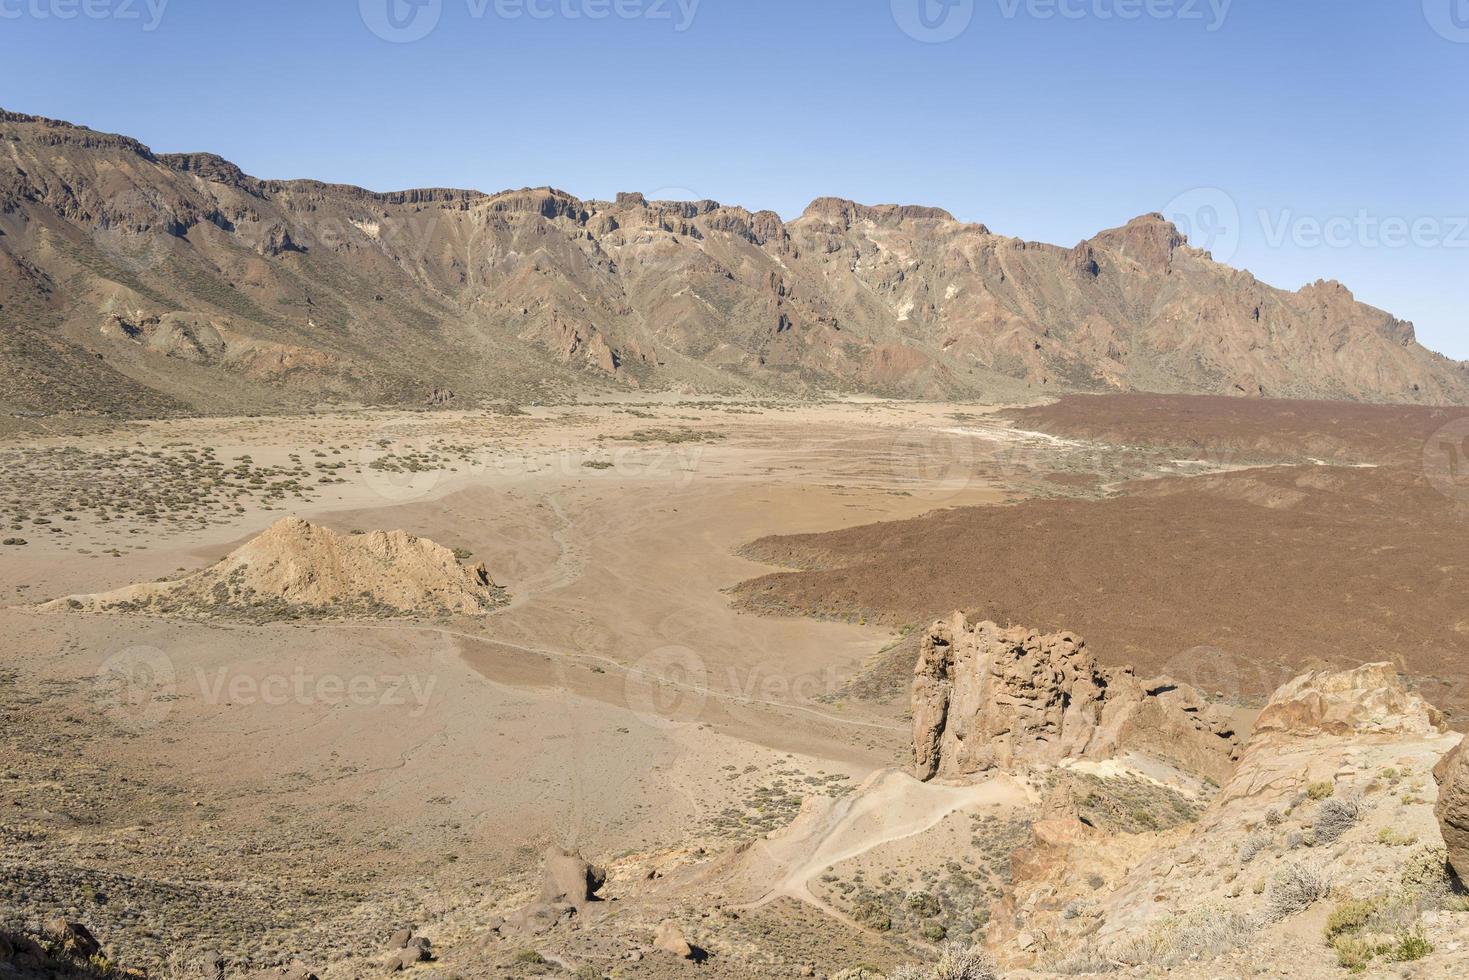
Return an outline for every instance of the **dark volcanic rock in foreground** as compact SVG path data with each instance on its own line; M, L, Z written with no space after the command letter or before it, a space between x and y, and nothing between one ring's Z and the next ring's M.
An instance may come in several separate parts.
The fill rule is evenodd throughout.
M1146 215L1070 248L1011 239L933 208L817 200L795 221L710 201L582 200L548 187L491 194L440 188L383 193L313 181L258 180L211 153L156 154L135 140L38 117L0 111L0 137L10 151L0 171L0 409L25 413L82 409L132 415L234 411L367 398L422 405L447 390L462 398L539 396L588 387L679 387L690 391L812 394L834 390L909 396L1023 397L1068 390L1134 390L1461 404L1469 395L1467 369L1416 344L1411 324L1358 302L1338 283L1320 282L1290 293L1211 260L1158 214Z

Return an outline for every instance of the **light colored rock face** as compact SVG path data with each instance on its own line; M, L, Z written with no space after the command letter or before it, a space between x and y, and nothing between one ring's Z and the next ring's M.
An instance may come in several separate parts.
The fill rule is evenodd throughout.
M1226 712L1210 707L1191 689L1163 678L1144 684L1130 670L1101 667L1080 638L1068 633L1041 635L1021 627L1005 629L988 622L972 626L958 613L951 620L935 624L924 639L912 689L914 772L921 779L962 776L1022 764L1053 764L1072 759L1107 759L1129 750L1154 755L1198 775L1218 779L1231 768L1238 743Z
M1254 725L1254 738L1274 733L1297 736L1390 734L1425 735L1443 731L1443 719L1440 712L1417 695L1404 688L1392 664L1378 663L1347 671L1318 671L1299 677L1280 688L1271 698Z
M1448 849L1448 860L1461 880L1469 880L1469 741L1463 741L1436 766L1433 773L1438 785L1439 795L1435 811L1443 838Z
M96 595L72 596L42 606L51 611L131 611L169 615L207 616L246 615L261 618L302 615L369 616L480 614L500 603L501 595L484 566L464 567L448 548L399 530L347 536L293 517L285 518L210 568L176 581L142 584Z
M1196 822L1157 833L1108 835L1068 818L1064 800L1049 801L1033 828L1033 843L1015 862L1015 893L1007 910L1028 910L1024 930L1047 937L1052 960L1064 960L1067 951L1091 951L1116 962L1185 977L1248 976L1265 962L1279 975L1326 978L1343 974L1318 936L1328 908L1344 897L1430 909L1443 886L1441 830L1452 860L1469 842L1469 748L1446 754L1460 739L1442 727L1435 710L1406 688L1390 665L1370 665L1353 670L1313 672L1282 686L1261 716L1265 728L1250 735L1237 764ZM1429 910L1403 928L1422 928L1437 951L1415 967L1417 976L1464 976L1466 916ZM1317 876L1333 890L1289 902L1291 883L1300 874ZM990 940L1012 942L1019 927L1008 915L993 916ZM1429 770L1438 762L1437 820ZM1034 966L1034 958L1013 953L1006 965ZM1374 976L1393 975L1381 957L1373 963Z
M689 959L693 957L693 950L686 938L681 927L674 920L665 920L656 929L653 938L653 944L654 948L681 958Z
M544 855L544 868L540 901L552 904L568 904L579 907L595 900L596 894L606 882L607 874L603 868L590 864L577 851L552 848Z

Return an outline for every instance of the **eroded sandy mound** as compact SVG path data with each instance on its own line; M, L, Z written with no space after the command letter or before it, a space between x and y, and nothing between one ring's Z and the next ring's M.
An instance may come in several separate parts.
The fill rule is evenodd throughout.
M102 612L114 611L202 617L235 616L263 619L317 617L346 618L483 613L503 602L503 591L492 581L484 565L465 567L447 547L400 531L344 535L294 517L286 517L212 567L175 581L140 584L100 594L72 596L45 604L44 609Z

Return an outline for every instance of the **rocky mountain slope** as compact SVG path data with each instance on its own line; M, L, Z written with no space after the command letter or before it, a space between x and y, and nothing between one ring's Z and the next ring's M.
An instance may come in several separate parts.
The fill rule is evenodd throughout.
M492 193L436 188L382 194L306 180L261 180L208 153L156 154L137 141L43 118L0 111L0 409L21 414L80 410L132 415L260 410L336 399L449 404L487 397L549 397L590 387L803 394L838 391L921 397L1020 397L1062 390L1138 390L1449 403L1469 398L1469 369L1418 346L1411 325L1360 303L1336 282L1285 292L1211 260L1159 215L1147 215L1070 248L1020 241L932 209L818 199L796 220L711 202L648 201L637 193L591 202L547 188Z

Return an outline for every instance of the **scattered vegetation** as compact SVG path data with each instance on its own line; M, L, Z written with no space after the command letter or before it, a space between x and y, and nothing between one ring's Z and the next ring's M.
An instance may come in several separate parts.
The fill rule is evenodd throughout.
M1281 920L1300 913L1328 895L1330 890L1330 878L1319 868L1304 864L1295 864L1287 867L1278 872L1270 884L1267 895L1267 914L1271 920Z
M943 947L937 962L924 966L903 966L891 974L888 980L996 980L997 976L993 962L981 947L951 942Z

